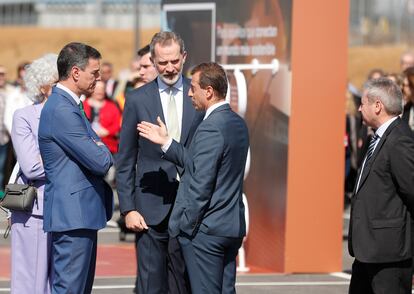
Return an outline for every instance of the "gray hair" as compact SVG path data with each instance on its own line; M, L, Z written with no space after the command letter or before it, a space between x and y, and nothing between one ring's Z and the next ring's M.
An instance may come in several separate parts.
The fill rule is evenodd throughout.
M391 80L387 78L377 78L379 79L370 80L364 85L364 89L369 102L375 102L376 99L380 100L384 106L386 113L390 115L398 115L402 113L402 103L403 95L400 88L396 83Z
M174 32L166 31L162 31L157 33L153 36L151 41L150 46L151 57L154 58L155 56L155 46L156 44L160 44L162 46L170 45L173 42L177 43L180 48L180 52L182 55L185 51L185 47L183 39L176 33Z
M58 78L57 61L57 54L50 53L45 55L40 58L35 60L30 64L26 68L26 72L24 76L24 82L27 89L26 95L30 98L34 103L43 101L44 97L40 90L42 86L52 85L53 83L57 82Z

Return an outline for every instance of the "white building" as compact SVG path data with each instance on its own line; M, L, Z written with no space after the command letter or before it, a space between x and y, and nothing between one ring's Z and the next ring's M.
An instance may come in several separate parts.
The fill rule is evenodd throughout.
M135 16L139 15L138 23L141 28L160 27L160 4L161 0L39 0L35 1L31 0L0 0L0 25L30 25L53 28L74 27L124 29L133 29L136 25L136 20Z

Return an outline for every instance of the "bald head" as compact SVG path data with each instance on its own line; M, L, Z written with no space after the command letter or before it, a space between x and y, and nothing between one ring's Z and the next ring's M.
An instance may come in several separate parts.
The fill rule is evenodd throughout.
M402 72L406 70L407 68L412 67L414 66L414 53L410 51L407 51L401 55L400 61L400 65L401 69Z

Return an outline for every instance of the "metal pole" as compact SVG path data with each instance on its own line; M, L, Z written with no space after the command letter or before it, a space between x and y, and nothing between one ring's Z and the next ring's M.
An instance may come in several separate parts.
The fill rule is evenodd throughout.
M399 0L399 1L396 13L396 40L397 44L400 44L401 42L401 32L402 26L403 8L403 0Z
M135 21L134 32L135 40L134 45L135 43L134 49L133 56L135 56L140 47L140 17L139 13L140 9L140 0L135 0L134 3L134 16Z
M101 0L97 0L95 6L96 11L95 26L99 28L102 28L104 23L102 19L103 15L103 1Z

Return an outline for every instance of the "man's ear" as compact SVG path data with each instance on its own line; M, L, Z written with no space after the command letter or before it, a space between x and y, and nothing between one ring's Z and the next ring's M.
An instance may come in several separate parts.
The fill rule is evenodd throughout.
M77 82L79 80L80 74L80 68L76 66L73 66L71 70L71 75L73 79L73 80Z
M208 100L212 99L214 96L214 90L211 86L207 86L205 90L206 92L206 96Z
M384 106L380 100L376 100L375 103L375 111L376 113L380 113L381 110L384 109Z
M185 50L182 55L183 55L183 65L185 63L187 55L187 53Z

